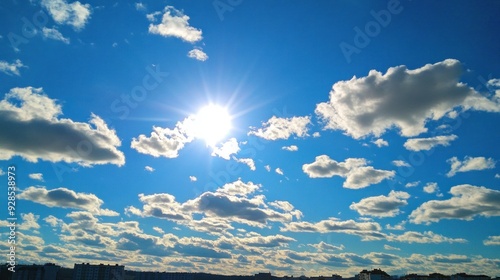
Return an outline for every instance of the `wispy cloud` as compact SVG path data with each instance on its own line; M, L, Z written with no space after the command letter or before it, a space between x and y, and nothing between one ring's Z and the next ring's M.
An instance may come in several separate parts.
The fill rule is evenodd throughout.
M477 157L472 157L466 156L462 162L456 157L452 157L446 161L451 165L451 170L447 173L447 177L451 177L460 172L478 171L487 169L491 169L495 168L496 162L493 158Z
M1 61L0 59L0 72L2 72L8 75L13 75L20 76L20 71L19 73L20 68L25 67L27 67L21 62L22 61L18 59L13 62L14 63L9 63L5 61Z

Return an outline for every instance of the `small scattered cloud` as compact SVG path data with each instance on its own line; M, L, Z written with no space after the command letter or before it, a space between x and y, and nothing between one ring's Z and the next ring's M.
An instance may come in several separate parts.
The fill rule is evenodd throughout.
M372 142L374 144L378 147L389 146L389 143L385 140L381 138L378 139Z
M358 139L371 135L378 137L391 128L397 128L402 136L409 137L415 136L428 131L426 125L430 120L435 121L447 117L448 113L459 108L463 111L470 110L493 112L500 112L500 104L497 100L484 97L470 86L459 81L463 71L462 63L455 59L447 59L438 63L425 65L417 69L411 70L403 65L389 68L385 74L376 70L371 70L366 77L354 77L349 80L336 82L330 92L329 101L317 104L315 112L324 123L324 129L341 130L353 138Z
M316 157L314 162L309 164L304 164L302 168L304 173L305 173L311 178L330 178L334 176L339 176L347 179L343 184L343 188L358 189L367 187L370 185L379 183L385 179L389 179L395 176L395 172L386 170L376 169L370 166L367 166L368 162L362 158L349 158L342 162L338 162L330 158L326 155L321 155Z
M477 216L491 217L494 216L500 216L500 191L471 185L464 184L452 187L449 192L453 197L447 200L431 200L424 203L414 210L410 215L410 221L416 224L438 222L443 219L448 219L471 220Z
M250 132L248 132L248 135L254 135L262 138L268 140L289 139L292 135L296 135L298 137L304 137L308 136L307 132L308 130L307 126L311 123L310 116L301 117L283 118L279 118L273 115L268 121L263 123L262 128L257 129L252 127Z
M84 28L90 18L92 11L90 4L83 4L77 1L70 3L64 0L42 0L41 2L42 6L47 10L52 17L55 22L59 24L69 25L78 31Z
M406 188L410 188L418 186L420 183L420 181L415 181L413 182L409 182L406 184L405 185Z
M0 176L2 176L6 174L3 170L4 169L0 168Z
M250 169L250 170L255 171L256 169L255 163L253 159L249 158L239 158L233 157L234 160L238 162L246 164Z
M284 146L283 145L282 150L290 151L293 152L298 151L298 146L294 145L289 145L291 146Z
M427 138L417 138L409 139L404 143L404 147L408 150L414 151L429 150L437 146L445 146L445 147L450 145L450 142L456 140L458 137L455 135L450 135L446 136L438 136Z
M30 179L41 181L43 182L44 181L43 176L43 174L41 173L32 173L28 175Z
M211 155L214 156L218 156L224 159L228 160L232 157L230 156L237 153L240 151L240 148L236 138L230 138L229 140L223 143L220 147L214 146L212 148L213 150Z
M400 251L400 248L395 247L385 244L384 247L385 250L393 250Z
M209 58L207 54L200 48L195 48L189 51L187 56L190 58L192 58L201 61L205 61Z
M431 183L427 183L423 188L423 191L426 193L430 194L435 193L439 191L438 184L434 182L429 182Z
M87 193L77 193L72 190L65 188L59 188L48 190L44 187L37 187L31 186L21 192L18 196L19 199L30 200L30 201L44 205L48 207L57 207L84 210L97 215L110 216L119 216L117 212L107 209L102 209L101 206L104 202L93 194Z
M152 13L147 15L148 20L151 22L149 26L149 33L153 34L157 34L166 37L175 37L187 42L194 43L200 41L202 38L202 31L193 27L189 25L189 21L190 17L186 15L181 11L176 9L172 6L166 6L162 12L158 12ZM162 22L158 23L157 17L161 15L161 21Z
M453 177L456 173L461 172L478 171L487 169L491 169L495 168L496 162L493 158L477 157L472 157L466 156L462 162L456 157L452 157L446 161L451 165L451 170L447 173L447 177Z
M377 217L381 218L384 217L393 217L401 213L400 207L408 205L407 200L410 196L407 192L397 191L391 191L387 197L383 195L364 198L357 203L353 202L350 206L350 209L357 211L361 215L365 216L365 215Z
M193 176L189 176L189 180L192 182L196 182L198 180L197 177Z
M487 239L483 241L483 244L487 246L500 246L500 236L488 236L488 238Z
M18 59L13 62L14 63L9 63L5 61L0 60L0 72L2 72L8 75L13 75L20 76L20 71L19 73L20 68L25 67L27 67L21 62L22 61Z
M500 179L500 174L496 173L498 174L495 174L495 178Z
M136 2L135 5L135 9L138 11L145 11L146 9L146 5L144 3L140 2Z
M275 172L280 175L284 175L284 173L281 168L277 168L276 167Z
M145 166L145 168L144 169L149 172L154 172L155 170L153 167L149 166Z
M266 171L270 172L271 170L271 169L270 165L266 165L263 167L267 170Z
M43 27L42 30L42 34L44 38L50 39L63 42L63 43L68 44L70 43L70 39L65 37L55 28L51 28Z
M313 138L317 138L321 136L320 132L314 132L312 135Z
M398 167L410 167L411 165L405 161L401 160L394 160L393 159L392 164Z

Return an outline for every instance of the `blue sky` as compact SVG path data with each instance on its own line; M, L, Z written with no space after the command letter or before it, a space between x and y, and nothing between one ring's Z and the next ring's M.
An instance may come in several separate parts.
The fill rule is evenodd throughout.
M365 268L381 268L391 274L464 272L500 276L499 234L500 198L499 140L500 104L500 43L498 36L500 2L442 1L205 1L96 2L88 1L43 0L26 3L8 0L0 4L0 84L2 96L0 103L0 178L7 187L9 166L16 166L18 234L17 258L21 263L54 262L71 267L74 262L119 263L136 270L199 271L226 274L247 274L270 271L276 275L353 275ZM0 249L8 251L7 230L1 231ZM7 205L7 190L0 197Z

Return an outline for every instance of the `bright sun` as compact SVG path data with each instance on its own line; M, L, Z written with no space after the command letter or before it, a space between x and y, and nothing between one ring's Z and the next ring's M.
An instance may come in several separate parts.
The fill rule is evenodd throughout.
M210 146L214 146L228 134L231 127L231 117L225 108L215 104L211 104L202 108L195 116L195 137L202 139Z

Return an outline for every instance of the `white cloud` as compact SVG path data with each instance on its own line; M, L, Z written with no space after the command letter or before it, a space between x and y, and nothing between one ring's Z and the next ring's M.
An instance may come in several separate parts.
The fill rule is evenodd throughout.
M293 152L298 151L298 147L295 145L291 145L289 146L284 146L283 145L282 150L290 151Z
M253 159L249 158L239 158L233 157L234 160L238 162L246 164L252 171L255 171L256 169L255 163Z
M60 41L66 44L68 44L70 43L70 39L65 37L55 28L51 28L43 27L42 32L44 38L52 39L58 41Z
M131 147L141 153L151 155L155 157L159 157L174 158L178 157L178 153L183 148L185 144L194 140L194 133L189 128L195 117L191 116L181 122L177 122L175 128L171 129L158 127L154 126L152 131L149 137L143 134L140 135L136 138L132 138Z
M483 244L487 246L500 246L500 236L488 236L488 238L487 239L483 241Z
M437 192L438 192L439 189L437 183L433 182L429 182L431 183L427 183L423 188L423 191L430 194Z
M232 155L238 153L240 150L239 144L235 138L230 138L229 140L224 143L222 143L221 147L213 146L213 151L211 155L214 156L218 156L227 160L229 160L231 156Z
M88 4L82 4L78 1L69 4L64 0L42 0L41 3L43 7L47 10L54 20L56 22L59 24L71 25L75 30L81 30L89 20L91 13L91 6Z
M92 193L77 193L66 188L60 188L48 190L44 187L38 187L30 186L17 196L18 198L28 200L50 207L70 208L84 210L97 215L110 216L119 216L117 212L107 209L102 209L101 206L104 202Z
M5 61L1 61L0 59L0 72L2 72L8 75L12 75L13 74L19 76L20 76L20 74L19 69L23 67L27 67L21 62L22 61L18 59L13 62L14 63L9 63Z
M153 34L157 34L166 37L176 37L188 42L193 43L200 41L202 38L202 31L193 27L189 25L189 21L190 17L184 14L183 12L176 9L172 6L165 6L160 24L153 24L157 22L156 17L161 14L161 12L157 12L147 15L147 18L152 22L149 26L149 32Z
M317 138L321 136L320 133L321 132L315 132L311 135L315 138Z
M412 231L408 231L400 235L390 234L387 238L388 241L394 241L408 243L466 243L467 240L460 238L451 238L435 233L431 231L427 231L423 233Z
M0 168L0 176L2 176L6 174L3 170L4 169Z
M392 164L398 167L410 167L410 164L402 160L395 160L391 162L393 163Z
M196 182L197 181L197 177L193 176L189 176L190 181L192 182Z
M154 172L155 170L153 167L149 166L145 166L145 168L144 169L149 172Z
M189 51L187 56L190 58L192 58L201 61L205 61L209 58L208 56L202 49L198 48L195 48Z
M316 157L314 162L309 164L304 164L302 168L304 172L311 178L330 178L334 176L339 176L347 179L343 184L343 188L357 189L364 188L370 185L379 183L385 179L389 179L395 176L395 171L379 170L367 165L367 161L362 158L349 158L342 162L338 162L330 158L326 155L321 155Z
M270 165L265 165L264 167L269 173L271 169Z
M307 244L310 246L315 248L319 251L340 251L345 249L344 245L337 246L320 241L318 244Z
M424 203L412 212L409 217L411 222L418 224L424 223L429 224L433 222L438 222L442 219L450 219L471 220L476 216L483 216L487 217L496 216L500 216L500 191L491 189L464 184L452 187L449 192L453 197L447 200L431 200Z
M357 222L353 220L347 220L343 221L336 218L329 218L331 219L324 220L314 223L304 221L302 222L291 222L282 227L280 231L303 232L318 232L322 233L333 232L338 232L355 235L361 236L363 240L379 240L385 238L384 234L380 233L381 228L379 224L375 222Z
M281 168L277 168L276 167L275 172L280 175L284 175L284 174Z
M194 230L215 233L220 233L233 228L230 223L234 222L260 228L264 227L270 222L276 222L287 223L291 221L295 218L299 219L303 214L299 211L293 209L293 205L287 205L283 203L266 204L264 195L255 194L262 187L251 182L245 183L239 180L234 182L226 184L220 188L213 192L205 192L195 198L182 203L177 202L174 196L166 193L148 195L140 194L139 199L143 204L142 210L132 206L127 207L125 211L128 214L132 214L145 217L155 217L172 221L189 227ZM272 209L268 206L274 206L277 210Z
M390 245L385 244L384 247L385 250L393 250L400 251L400 248L390 246Z
M84 166L89 166L97 164L115 164L120 166L125 163L125 155L116 148L122 145L114 130L108 128L107 124L98 116L91 114L90 124L86 123L75 122L69 119L58 118L62 113L61 106L44 94L41 88L13 88L5 96L4 100L0 101L0 130L10 132L0 139L0 160L7 160L17 155L31 162L35 162L39 159L55 162L61 161L77 163ZM34 139L32 135L38 135Z
M391 230L398 230L400 231L405 230L405 225L407 221L405 220L403 220L403 221L393 226L389 224L386 224L386 229Z
M420 181L413 181L415 182L410 182L405 185L406 188L409 188L418 186L420 183Z
M154 230L157 232L161 234L165 234L165 232L163 231L164 230L158 227L154 226L153 229Z
M252 130L247 135L253 135L269 140L287 139L293 135L300 137L308 136L307 132L308 130L307 126L311 123L310 116L301 117L283 118L279 118L273 115L268 121L263 123L263 127L258 129L251 127Z
M42 182L44 181L43 176L43 174L41 173L32 173L28 175L29 177L30 178L34 180L42 181Z
M136 2L135 5L136 10L141 11L147 10L146 9L146 5L144 3L140 2Z
M361 215L366 215L378 217L380 218L385 217L393 217L397 215L402 212L398 208L408 205L407 200L410 196L407 192L397 191L391 191L387 197L383 195L364 198L357 203L352 203L349 208L356 211Z
M403 66L389 68L385 74L372 69L367 76L359 78L354 77L350 80L337 82L333 85L328 102L321 103L317 105L315 112L325 123L325 129L342 130L348 135L358 139L371 134L378 137L393 127L400 129L400 134L407 137L416 136L427 131L426 124L429 120L438 120L445 117L447 113L461 107L464 111L468 109L491 112L500 112L500 105L498 101L487 99L466 84L458 82L463 71L461 63L457 60L448 59L441 62L426 65L412 71Z
M404 147L408 150L414 151L429 150L430 150L435 147L440 145L445 147L450 145L450 142L456 140L458 137L455 135L449 135L447 136L438 136L427 138L419 138L409 139L404 143Z
M389 143L385 140L381 138L378 139L372 142L373 143L378 147L389 146Z
M495 168L496 163L493 158L477 157L472 157L466 156L463 161L459 161L457 157L452 157L446 161L451 164L451 170L447 174L448 177L452 177L458 172L463 172L476 171Z
M498 174L495 174L495 178L500 179L500 174L496 173Z

